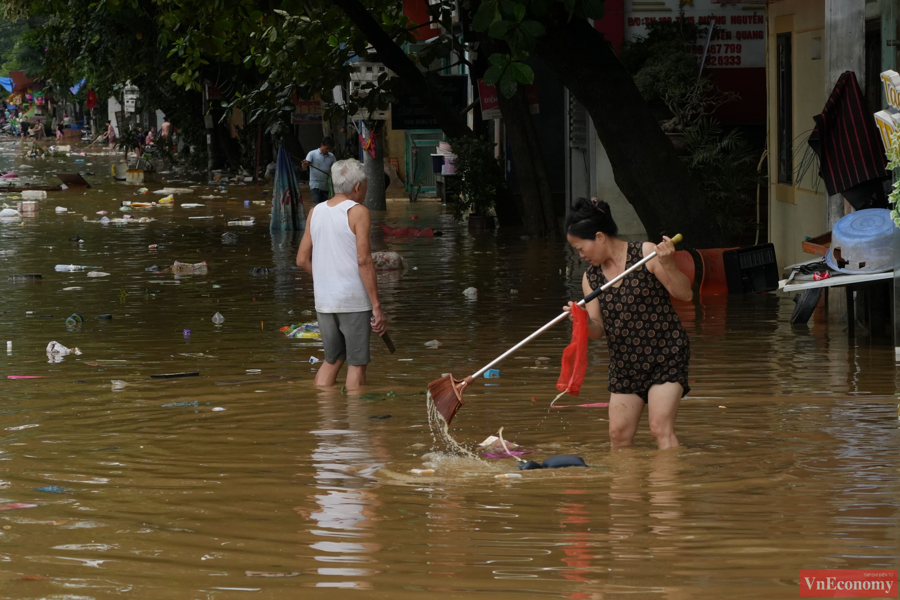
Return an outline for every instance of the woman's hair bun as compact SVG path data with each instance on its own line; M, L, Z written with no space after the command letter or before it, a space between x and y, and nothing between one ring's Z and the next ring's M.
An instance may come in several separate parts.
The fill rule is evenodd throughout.
M612 217L608 202L594 198L588 199L583 197L577 199L572 206L565 222L566 233L583 239L594 239L599 231L614 238L618 233L618 228Z

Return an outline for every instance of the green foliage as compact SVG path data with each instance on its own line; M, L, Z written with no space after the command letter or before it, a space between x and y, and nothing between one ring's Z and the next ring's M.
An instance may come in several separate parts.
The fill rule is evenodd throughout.
M720 123L704 116L685 131L685 140L683 149L686 153L683 158L693 178L703 193L707 212L713 217L718 228L728 236L739 234L745 225L740 218L740 212L753 198L762 176L757 171L758 154L736 129L724 135Z
M27 47L23 42L24 35L28 30L28 25L23 21L10 21L0 16L0 72L4 77L10 71L22 69L22 53Z
M673 21L656 21L646 25L647 34L625 43L622 50L621 59L627 70L634 75L637 84L646 100L662 99L663 94L659 86L669 79L673 79L681 85L696 80L699 74L699 61L697 56L687 52L686 47L698 44L706 29L684 19Z
M505 53L496 53L490 56L491 66L485 76L485 82L496 86L505 97L511 97L516 93L519 84L531 84L535 76L525 61L546 32L545 21L556 19L600 19L603 15L603 0L480 0L469 0L468 5L474 12L472 26L475 31L487 33L490 37L505 41L509 51Z
M694 86L698 79L699 72L698 61L696 56L687 53L682 50L661 55L647 61L642 68L634 74L634 80L644 99L650 102L664 99L667 93L674 89L687 90Z
M686 47L697 45L703 31L698 26L683 19L669 22L659 21L647 24L647 34L625 44L621 56L623 64L634 77L635 82L643 97L649 102L665 100L667 94L687 92L696 85L700 73L698 56L686 51Z
M697 46L706 30L682 18L671 22L658 21L647 25L647 35L624 45L622 56L622 61L634 77L636 85L647 103L662 102L673 116L662 127L667 132L683 132L702 118L711 115L719 106L737 99L737 94L720 90L708 77L700 77L699 57L686 48Z
M115 142L114 147L118 150L123 152L126 162L128 157L128 152L135 150L135 141L138 134L137 126L119 124L119 134Z
M451 140L451 145L457 157L454 161L456 175L448 178L448 187L452 197L452 207L456 218L461 219L469 213L476 215L487 215L494 207L498 196L505 184L503 165L494 155L495 143L483 137L470 137Z

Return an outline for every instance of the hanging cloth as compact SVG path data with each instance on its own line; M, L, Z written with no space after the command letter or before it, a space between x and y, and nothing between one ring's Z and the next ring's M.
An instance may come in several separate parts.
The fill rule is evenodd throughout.
M363 149L370 154L372 158L376 158L375 150L376 136L374 129L368 129L362 121L361 123L359 139ZM364 138L364 133L368 139Z
M289 155L282 145L279 149L276 164L275 182L273 191L272 210L270 225L270 231L302 231L305 226L305 215L293 165Z
M556 388L561 392L557 399L567 393L573 396L578 396L586 373L587 361L588 334L587 313L585 309L577 305L572 305L573 329L571 342L563 351L561 372Z
M867 111L865 101L853 71L846 71L840 76L828 100L822 113L813 117L816 127L807 142L820 159L820 173L829 195L842 194L857 210L871 206L870 197L881 192L883 180L887 178L885 155L873 115Z

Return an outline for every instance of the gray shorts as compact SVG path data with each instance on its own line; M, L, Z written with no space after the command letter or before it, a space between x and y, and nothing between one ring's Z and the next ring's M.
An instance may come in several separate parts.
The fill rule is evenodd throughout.
M316 188L312 188L310 189L312 204L316 205L329 200L329 194L328 190L324 190Z
M349 366L366 366L370 361L371 311L351 313L317 313L318 323L324 345L326 362L333 364L339 361L346 361Z

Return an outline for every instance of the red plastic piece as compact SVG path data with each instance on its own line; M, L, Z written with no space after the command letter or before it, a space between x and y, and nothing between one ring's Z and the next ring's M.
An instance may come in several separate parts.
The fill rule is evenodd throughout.
M572 304L573 328L572 340L563 352L561 373L556 388L561 392L565 392L573 396L578 396L586 373L588 338L587 313L584 308Z

